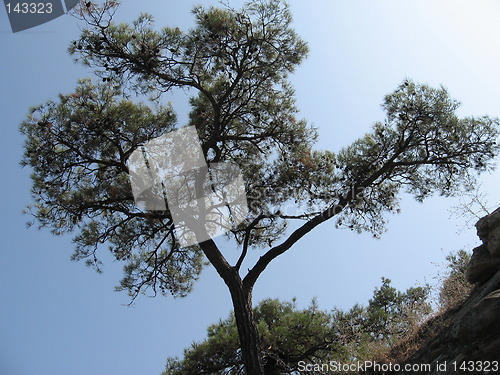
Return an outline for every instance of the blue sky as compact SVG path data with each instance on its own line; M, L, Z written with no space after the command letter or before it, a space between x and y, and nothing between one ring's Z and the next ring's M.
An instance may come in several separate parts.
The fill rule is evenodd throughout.
M71 237L55 237L46 231L25 227L29 217L22 214L23 207L30 202L30 171L19 167L23 140L17 129L30 107L74 89L77 79L91 75L91 71L73 63L66 50L70 42L79 35L79 26L75 18L64 16L31 30L12 34L3 7L0 11L0 71L2 127L4 134L0 139L2 211L0 272L0 375L160 374L168 356L180 355L183 348L204 337L206 326L228 315L231 307L226 287L211 268L206 269L191 295L184 299L140 297L133 307L126 307L129 297L113 290L121 276L121 265L103 254L105 260L104 274L98 275L80 263L70 262L72 247ZM320 138L317 148L338 150L366 132L375 121L384 119L380 104L384 96L406 78L434 85L443 84L462 104L460 115L500 115L500 23L500 5L495 1L459 1L411 0L347 1L289 0L296 30L310 44L311 54L292 78L297 92L297 103L304 117L319 128ZM408 198L403 198L401 214L390 218L388 230L381 240L333 228L333 223L323 224L290 251L271 264L255 287L254 302L267 298L298 299L299 306L306 306L315 295L321 308L349 307L358 302L366 302L382 276L392 279L395 286L402 289L421 283L432 282L447 253L462 248L471 249L478 244L474 228L459 232L465 219L450 218L449 207L458 204L458 200L435 197L419 204ZM194 4L217 5L216 1L143 0L125 2L117 14L119 19L132 20L143 10L152 13L160 25L176 25L184 29L194 24L190 11ZM490 194L490 205L500 204L498 188L500 172L484 178L483 190ZM171 96L181 120L186 118L186 96ZM233 250L230 245L221 243L229 258ZM243 1L230 1L237 8Z

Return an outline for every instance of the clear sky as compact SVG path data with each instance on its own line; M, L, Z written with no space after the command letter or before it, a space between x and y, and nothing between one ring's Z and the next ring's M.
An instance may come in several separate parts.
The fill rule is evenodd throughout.
M124 307L130 301L126 294L113 291L121 275L121 265L103 254L105 261L104 274L99 275L81 264L69 261L73 246L70 237L54 237L47 231L24 226L30 218L20 212L30 200L30 171L19 167L23 140L17 130L29 107L73 90L78 78L90 76L92 72L73 63L66 50L70 42L80 34L76 19L66 15L39 27L15 34L11 33L3 7L0 11L0 71L2 128L4 133L0 138L2 211L0 271L0 375L105 375L160 374L167 357L182 354L183 348L204 337L206 326L228 316L231 306L225 286L212 269L207 268L190 296L179 300L168 298L138 298L133 307ZM317 148L338 150L366 132L373 123L384 117L380 105L383 97L406 78L433 85L443 84L455 98L463 103L459 114L500 116L500 4L496 1L407 0L349 1L289 0L296 29L309 44L311 53L292 79L297 91L297 103L303 116L319 128L320 138ZM264 298L298 299L299 307L306 306L315 295L321 308L350 307L356 302L365 303L382 276L392 279L395 286L403 290L418 283L432 282L447 254L463 247L470 250L478 244L474 229L460 231L465 220L450 218L450 207L457 204L457 200L436 197L419 204L408 198L402 200L402 214L392 217L382 241L334 228L332 223L324 224L269 267L255 286L254 303ZM159 25L176 25L184 29L194 24L190 10L194 4L217 5L217 1L130 0L123 4L117 15L119 19L132 20L142 11L153 13ZM490 205L500 204L500 171L485 178L483 188L490 196ZM182 122L186 117L186 98L176 96L172 98ZM230 258L233 248L222 244ZM231 5L238 7L243 1L230 0Z

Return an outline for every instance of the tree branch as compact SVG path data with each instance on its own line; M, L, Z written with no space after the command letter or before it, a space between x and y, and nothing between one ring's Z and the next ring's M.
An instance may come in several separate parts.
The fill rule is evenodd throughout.
M247 254L250 236L251 232L261 219L265 218L267 216L263 215L260 215L254 219L246 229L245 232L245 238L244 240L242 252L235 266L234 267L235 270L239 272L242 263Z
M404 146L408 143L409 139L404 144L395 151L392 157L388 159L384 165L377 171L357 185L353 186L345 196L341 198L336 204L332 205L297 229L281 244L272 248L262 256L261 256L252 269L249 270L243 281L245 287L252 288L258 278L271 261L288 250L297 242L309 232L320 224L330 219L338 214L355 198L357 193L372 184L381 176L393 170L395 166L394 161L404 150Z
M239 276L235 269L230 265L222 254L213 240L209 238L209 240L202 242L199 244L203 252L209 261L214 267L219 275L224 281L227 284L236 279L239 279Z

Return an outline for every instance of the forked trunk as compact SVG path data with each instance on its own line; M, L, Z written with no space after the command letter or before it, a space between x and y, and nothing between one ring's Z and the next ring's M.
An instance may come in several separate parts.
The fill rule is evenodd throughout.
M240 343L243 362L246 371L246 375L264 375L260 345L259 335L253 318L252 301L252 287L253 283L244 284L238 272L238 267L232 267L221 254L213 240L209 240L200 243L205 255L214 266L218 273L224 281L230 292Z

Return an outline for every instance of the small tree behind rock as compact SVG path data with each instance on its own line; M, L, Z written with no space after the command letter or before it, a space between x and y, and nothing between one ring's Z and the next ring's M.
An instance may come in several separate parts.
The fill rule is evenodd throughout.
M447 276L442 283L439 294L439 303L442 309L447 310L456 306L465 300L469 296L471 291L472 291L473 285L468 282L466 275L467 267L471 258L471 254L462 249L454 253L449 254L446 258L447 262L448 275Z

